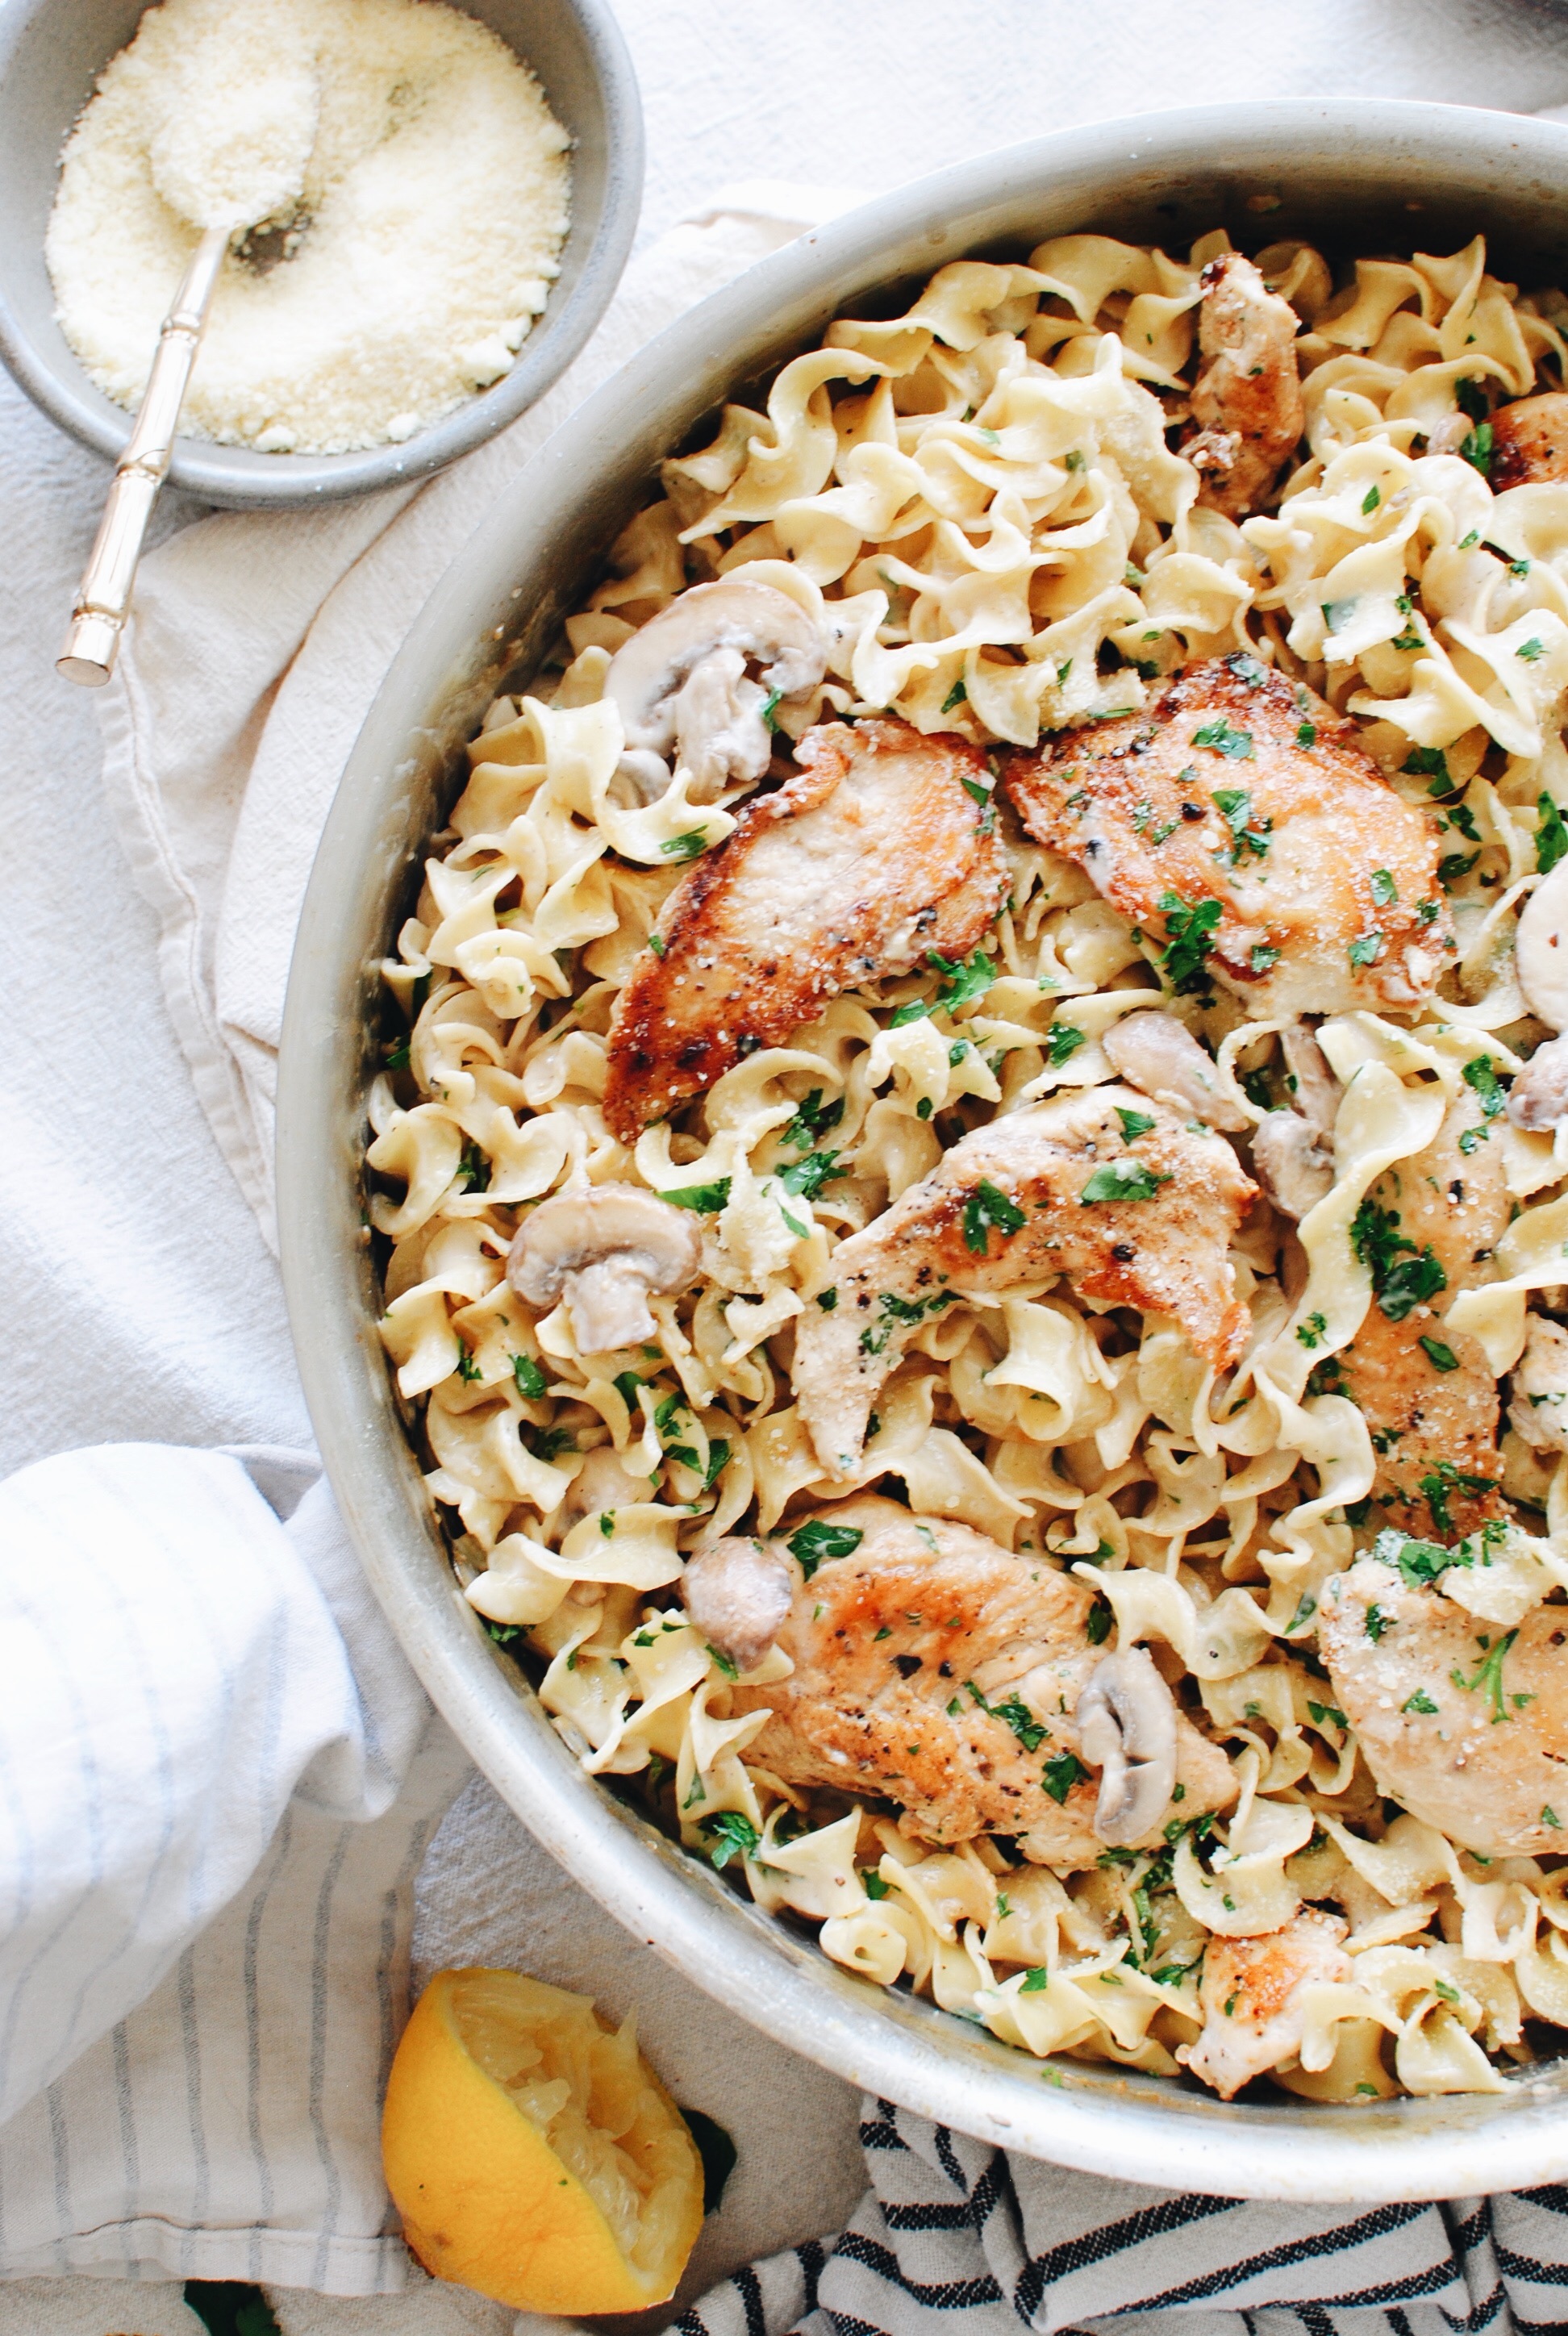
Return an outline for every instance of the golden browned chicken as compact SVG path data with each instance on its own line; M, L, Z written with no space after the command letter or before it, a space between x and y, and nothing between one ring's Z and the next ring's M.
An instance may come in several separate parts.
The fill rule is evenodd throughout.
M1313 1982L1345 1982L1352 1977L1351 1960L1342 1948L1348 1927L1340 1918L1307 1908L1280 1930L1254 1937L1210 1937L1206 1945L1201 1990L1205 2025L1195 2045L1177 2050L1192 2073L1229 2100L1244 2085L1299 2051L1304 2029L1303 1990Z
M1043 1558L1011 1554L972 1529L937 1518L917 1518L886 1499L862 1495L805 1521L831 1527L848 1552L819 1563L797 1591L776 1640L795 1667L789 1679L733 1690L735 1710L774 1712L747 1757L787 1783L892 1799L908 1832L949 1845L990 1832L1017 1835L1025 1856L1064 1871L1093 1866L1105 1845L1095 1829L1099 1778L1086 1763L1074 1710L1105 1655L1088 1630L1095 1593ZM1160 1844L1164 1823L1227 1806L1237 1790L1225 1755L1174 1711L1174 1763L1144 1838ZM1158 1695L1170 1695L1149 1664Z
M611 1022L604 1114L614 1133L629 1146L648 1123L706 1088L751 1051L784 1040L827 999L852 984L910 969L926 954L966 955L994 920L1009 881L989 803L988 764L977 750L951 735L925 737L898 720L871 720L809 730L794 750L801 770L777 791L753 800L725 842L701 858L664 905L654 943L622 989Z
M1372 1494L1402 1530L1446 1539L1469 1533L1484 1518L1499 1513L1498 1388L1483 1350L1475 1338L1447 1328L1443 1319L1458 1292L1496 1278L1491 1255L1511 1215L1499 1121L1486 1119L1481 1098L1469 1087L1448 1112L1433 1144L1378 1179L1359 1212L1352 1240L1373 1274L1377 1293L1355 1338L1323 1375L1339 1378L1367 1419L1378 1460Z
M1492 416L1493 446L1490 482L1495 493L1518 485L1557 482L1568 477L1568 392L1551 392L1523 399L1496 410Z
M992 1292L1061 1271L1087 1297L1175 1317L1198 1353L1220 1368L1236 1359L1249 1336L1250 1314L1236 1296L1227 1248L1256 1191L1227 1143L1132 1087L1104 1084L990 1123L958 1142L930 1174L833 1254L833 1281L798 1318L793 1380L799 1407L823 1466L843 1474L857 1462L873 1399L919 1325L968 1290Z
M1203 477L1202 501L1236 519L1261 508L1304 431L1304 408L1294 344L1300 322L1289 304L1270 291L1254 265L1240 253L1222 253L1203 270L1199 317L1200 365L1191 399L1198 433L1180 449Z
M1320 1645L1331 1676L1335 1700L1349 1719L1379 1790L1460 1844L1488 1856L1561 1854L1568 1824L1568 1608L1540 1604L1511 1629L1480 1620L1392 1562L1366 1555L1326 1586L1319 1619Z
M1037 753L1010 755L1002 783L1031 837L1080 863L1112 906L1164 943L1164 964L1179 987L1195 988L1210 974L1243 997L1257 1017L1414 1007L1430 996L1452 947L1452 930L1437 876L1438 831L1434 821L1397 796L1361 746L1354 725L1244 651L1193 663L1174 676L1144 715L1059 734Z

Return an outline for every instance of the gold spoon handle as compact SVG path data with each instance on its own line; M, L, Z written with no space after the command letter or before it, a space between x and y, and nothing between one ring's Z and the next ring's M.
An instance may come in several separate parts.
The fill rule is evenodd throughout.
M160 341L129 440L117 463L99 528L80 586L64 651L57 660L58 673L88 687L102 686L111 676L127 615L146 528L170 465L180 415L217 281L233 230L221 225L204 231L161 331Z

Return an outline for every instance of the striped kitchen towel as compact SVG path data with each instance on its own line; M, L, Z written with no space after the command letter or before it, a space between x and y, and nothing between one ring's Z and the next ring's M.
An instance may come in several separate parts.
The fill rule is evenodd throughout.
M675 2336L1014 2336L1021 2325L1043 2335L1113 2327L1124 2336L1445 2336L1483 2329L1497 2336L1553 2336L1568 2327L1568 2188L1559 2185L1488 2198L1355 2208L1257 2203L1136 2187L1020 2158L869 2098L862 2105L862 2137L872 2186L838 2238L790 2249L726 2280L680 2317Z
M410 1671L355 1559L312 1455L121 1445L54 1455L0 1484L0 2282L80 2271L116 2279L262 2280L355 2295L403 2288L408 2265L381 2178L375 2107L406 2008L414 1875L468 1763Z

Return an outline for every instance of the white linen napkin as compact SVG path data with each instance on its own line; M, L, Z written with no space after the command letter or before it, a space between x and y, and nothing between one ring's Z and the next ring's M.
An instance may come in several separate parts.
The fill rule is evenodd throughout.
M74 2271L282 2282L357 2295L403 2286L406 2262L381 2181L375 2107L406 2010L414 1877L446 1806L470 1772L466 1758L415 1681L366 1583L314 1462L286 1455L112 1445L54 1455L0 1488L0 2269L3 2277Z
M101 697L105 790L132 872L160 921L160 968L171 1016L205 1113L270 1246L277 1249L271 1168L277 1054L294 931L319 836L347 754L392 657L446 567L508 482L566 416L664 326L765 254L861 199L854 191L757 181L726 189L633 263L595 336L552 391L501 436L430 482L325 511L276 516L219 513L190 525L144 560L115 680Z

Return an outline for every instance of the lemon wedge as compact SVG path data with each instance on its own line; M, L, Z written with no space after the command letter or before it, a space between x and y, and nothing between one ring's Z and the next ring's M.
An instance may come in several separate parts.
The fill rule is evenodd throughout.
M475 1969L439 1972L422 1994L394 2058L383 2118L384 2169L411 2249L428 2272L518 2309L570 2316L637 2311L672 2297L704 2220L703 2164L680 2113L637 2047L633 2015L616 2031L599 2017L592 2000L509 1971Z

